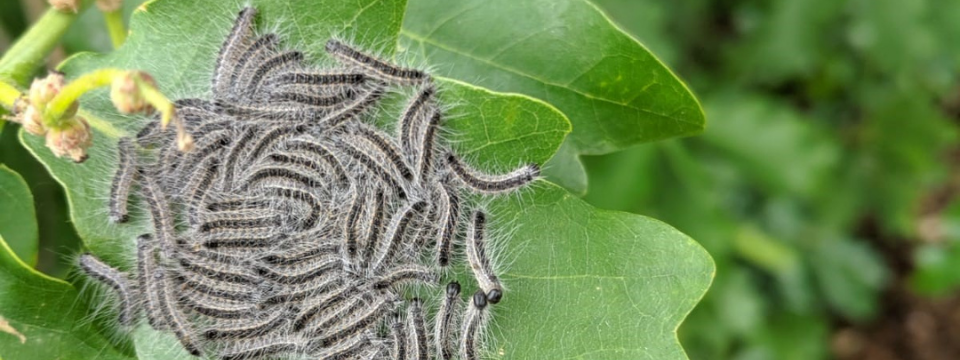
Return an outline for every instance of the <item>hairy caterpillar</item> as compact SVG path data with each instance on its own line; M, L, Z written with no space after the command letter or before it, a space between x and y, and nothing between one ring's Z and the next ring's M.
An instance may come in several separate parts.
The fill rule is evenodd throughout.
M121 322L132 323L140 307L154 329L172 332L190 355L212 354L222 359L263 359L289 356L298 357L388 359L450 359L458 352L466 359L476 359L489 304L499 303L504 293L485 247L486 214L476 210L475 196L508 192L523 187L539 176L539 164L530 164L503 175L485 174L463 162L442 136L444 114L437 87L427 71L398 66L337 39L326 42L325 51L341 64L336 68L315 68L307 65L303 51L279 50L282 40L275 34L255 34L256 9L242 9L219 51L213 68L210 99L181 99L174 103L197 142L194 151L182 154L154 122L118 144L120 162L111 186L108 208L113 222L126 221L127 192L138 184L150 217L151 234L138 237L136 287L125 282L123 274L90 256L81 257L80 264L94 278L109 285L121 295ZM434 298L404 299L406 285L437 285L441 280L440 268L468 263L481 290L463 307L459 283L453 282ZM368 114L384 112L383 96L399 87L414 87L416 92L396 118L397 135L374 126ZM463 257L458 251L460 214L471 214ZM425 300L441 304L435 319L429 317ZM139 163L136 154L157 160Z

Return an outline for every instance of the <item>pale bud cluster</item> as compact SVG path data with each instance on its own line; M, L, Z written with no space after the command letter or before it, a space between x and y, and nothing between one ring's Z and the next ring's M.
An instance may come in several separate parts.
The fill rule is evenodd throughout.
M84 118L77 116L70 121L65 123L63 127L51 129L46 133L46 146L58 157L68 156L76 162L83 162L87 157L86 149L92 145L93 136L89 124Z
M54 8L62 12L78 13L81 2L81 0L49 0L49 4Z
M57 157L68 156L76 162L83 162L87 156L86 151L92 144L93 134L87 120L78 115L79 103L73 100L64 110L50 108L66 86L65 75L59 72L51 72L47 77L34 80L26 96L20 98L14 103L12 121L20 123L29 134L46 137L46 144ZM146 86L156 90L156 82L150 75L140 71L123 71L118 73L107 72L89 75L94 78L101 76L112 76L110 93L113 104L120 112L128 114L135 113L152 114L156 110L147 100L142 89ZM188 149L192 147L192 139L183 130L178 122L180 149ZM97 79L93 79L94 87L98 83Z
M93 136L88 123L83 117L77 116L78 106L77 102L71 103L64 112L57 126L48 126L49 122L44 121L44 115L49 103L61 92L65 85L65 79L63 74L58 72L51 72L47 77L33 81L26 97L19 98L14 107L15 116L11 119L21 124L27 132L34 135L46 137L46 144L56 156L68 156L77 163L86 160L86 149L91 146Z
M106 12L110 12L119 10L122 6L122 0L97 0L96 5L101 11Z
M149 104L142 93L139 89L138 80L150 86L156 88L156 83L152 76L144 72L138 71L130 71L116 77L112 82L110 96L114 105L120 112L128 114L135 113L143 113L148 115L153 113L155 109Z

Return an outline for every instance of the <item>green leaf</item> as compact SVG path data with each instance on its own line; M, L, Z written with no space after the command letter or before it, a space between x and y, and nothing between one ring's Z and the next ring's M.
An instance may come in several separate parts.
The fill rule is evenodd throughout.
M21 176L4 165L0 164L0 214L5 214L0 217L0 236L7 240L14 253L32 267L36 264L38 252L38 229L34 206L33 197L28 186Z
M0 325L5 321L10 329L0 326L0 356L7 360L36 359L129 359L112 346L94 327L89 320L87 303L80 298L76 289L66 282L46 276L34 270L15 255L5 241L0 237L0 313Z
M497 358L552 358L582 356L615 359L685 359L676 337L676 329L705 291L713 276L713 264L704 250L689 238L659 221L633 215L596 210L555 185L539 181L516 196L495 197L490 203L492 230L512 235L500 241L507 297L498 306L490 334L496 346L487 349ZM82 54L61 66L69 78L105 66L146 69L156 78L164 92L175 98L206 95L216 52L241 4L222 7L215 2L184 2L160 1L148 3L133 15L129 41L116 52L105 55ZM544 163L557 152L572 127L563 114L551 105L525 95L500 93L452 79L437 77L444 103L457 104L449 111L444 128L451 143L474 165L491 173L509 170L521 163ZM107 222L106 201L110 180L116 168L116 138L136 132L136 122L115 113L104 91L83 96L81 113L91 123L96 137L88 160L80 165L53 157L40 139L21 132L22 140L67 190L72 219L88 248L111 265L131 269L135 235L152 231L143 213L134 212L132 224L114 225ZM374 0L346 5L337 1L296 5L280 0L252 1L259 10L260 29L280 28L288 45L307 44L308 59L320 62L324 56L320 45L332 34L355 33L358 41L368 47L396 44L405 2ZM170 334L162 334L142 326L132 332L136 355L142 359L190 359ZM577 331L564 339L554 335L562 331L568 333ZM392 53L394 48L381 48L384 54Z
M499 199L491 205L492 222L499 221L499 230L505 232L510 227L510 238L503 240L505 265L502 278L509 292L495 309L495 354L496 359L686 359L676 337L676 328L702 296L714 275L714 266L706 252L690 238L662 222L637 215L596 209L556 185L542 182L535 185L533 194Z
M583 0L471 0L467 1L411 0L403 24L401 44L409 56L429 63L437 73L500 91L523 93L549 102L564 112L574 125L574 130L568 140L571 150L552 162L562 164L558 168L569 169L579 154L602 154L640 143L699 133L704 127L704 116L695 98L682 82L641 44L624 33L591 3ZM582 174L549 172L550 177L580 193L587 188Z
M692 11L697 5L691 2L675 3L652 0L591 0L625 31L638 39L664 62L669 65L675 65L677 61L678 51L681 45L678 40L680 36L674 31L668 31L669 25L680 17L676 10L672 8L679 6Z
M498 93L482 88L448 79L440 79L440 86L445 89L440 98L446 103L457 103L458 105L447 113L447 120L443 126L452 133L447 139L459 149L458 154L473 160L474 165L493 173L510 171L522 162L545 163L557 150L564 138L570 131L570 124L561 113L550 105L523 95Z

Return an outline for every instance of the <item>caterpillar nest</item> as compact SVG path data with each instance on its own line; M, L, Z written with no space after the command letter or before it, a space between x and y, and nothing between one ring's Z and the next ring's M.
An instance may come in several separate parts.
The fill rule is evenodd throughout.
M119 167L111 185L109 208L112 222L128 222L127 197L136 188L146 206L153 232L138 237L136 273L121 273L89 254L80 257L81 270L115 290L122 306L120 322L126 326L144 317L154 329L173 333L191 355L224 359L312 358L319 359L479 359L481 331L489 316L488 306L499 302L504 292L485 247L487 214L469 206L466 196L510 192L526 185L539 176L539 167L533 163L506 174L488 175L469 167L437 135L445 118L431 78L425 71L400 67L370 55L336 39L328 41L324 50L342 65L335 69L316 69L304 64L301 51L280 51L276 34L254 35L255 8L242 9L220 50L212 76L212 100L186 99L176 100L176 111L195 140L195 150L179 153L173 135L152 122L135 136L119 140ZM391 87L408 87L417 91L397 118L397 134L390 134L366 122ZM439 286L441 269L466 261L480 289L464 303L458 282ZM425 311L422 299L404 299L402 288L414 284L438 287L436 314ZM462 260L453 249L454 243L463 243Z

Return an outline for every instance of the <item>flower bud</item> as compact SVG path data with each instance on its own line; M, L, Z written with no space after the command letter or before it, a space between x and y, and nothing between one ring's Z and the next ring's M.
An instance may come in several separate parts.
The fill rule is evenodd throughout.
M39 136L44 135L47 131L44 125L40 113L32 106L28 106L25 110L18 115L16 119L28 133Z
M40 79L34 79L28 92L28 96L30 104L40 110L44 109L47 103L49 102L60 93L65 84L65 79L63 74L59 72L50 72L47 77Z
M148 114L152 113L154 109L144 98L137 85L137 79L153 87L157 87L154 80L148 73L131 71L115 78L111 87L111 99L115 107L122 113L131 113L142 112Z
M109 12L116 11L120 9L122 4L122 0L96 0L96 6L103 12Z
M62 12L69 12L76 13L78 12L81 0L49 0L50 5L56 9Z
M87 159L86 149L92 145L92 139L93 135L89 125L85 119L79 116L73 118L65 123L63 127L58 129L49 129L46 135L46 145L57 157L69 156L73 161L79 163Z

